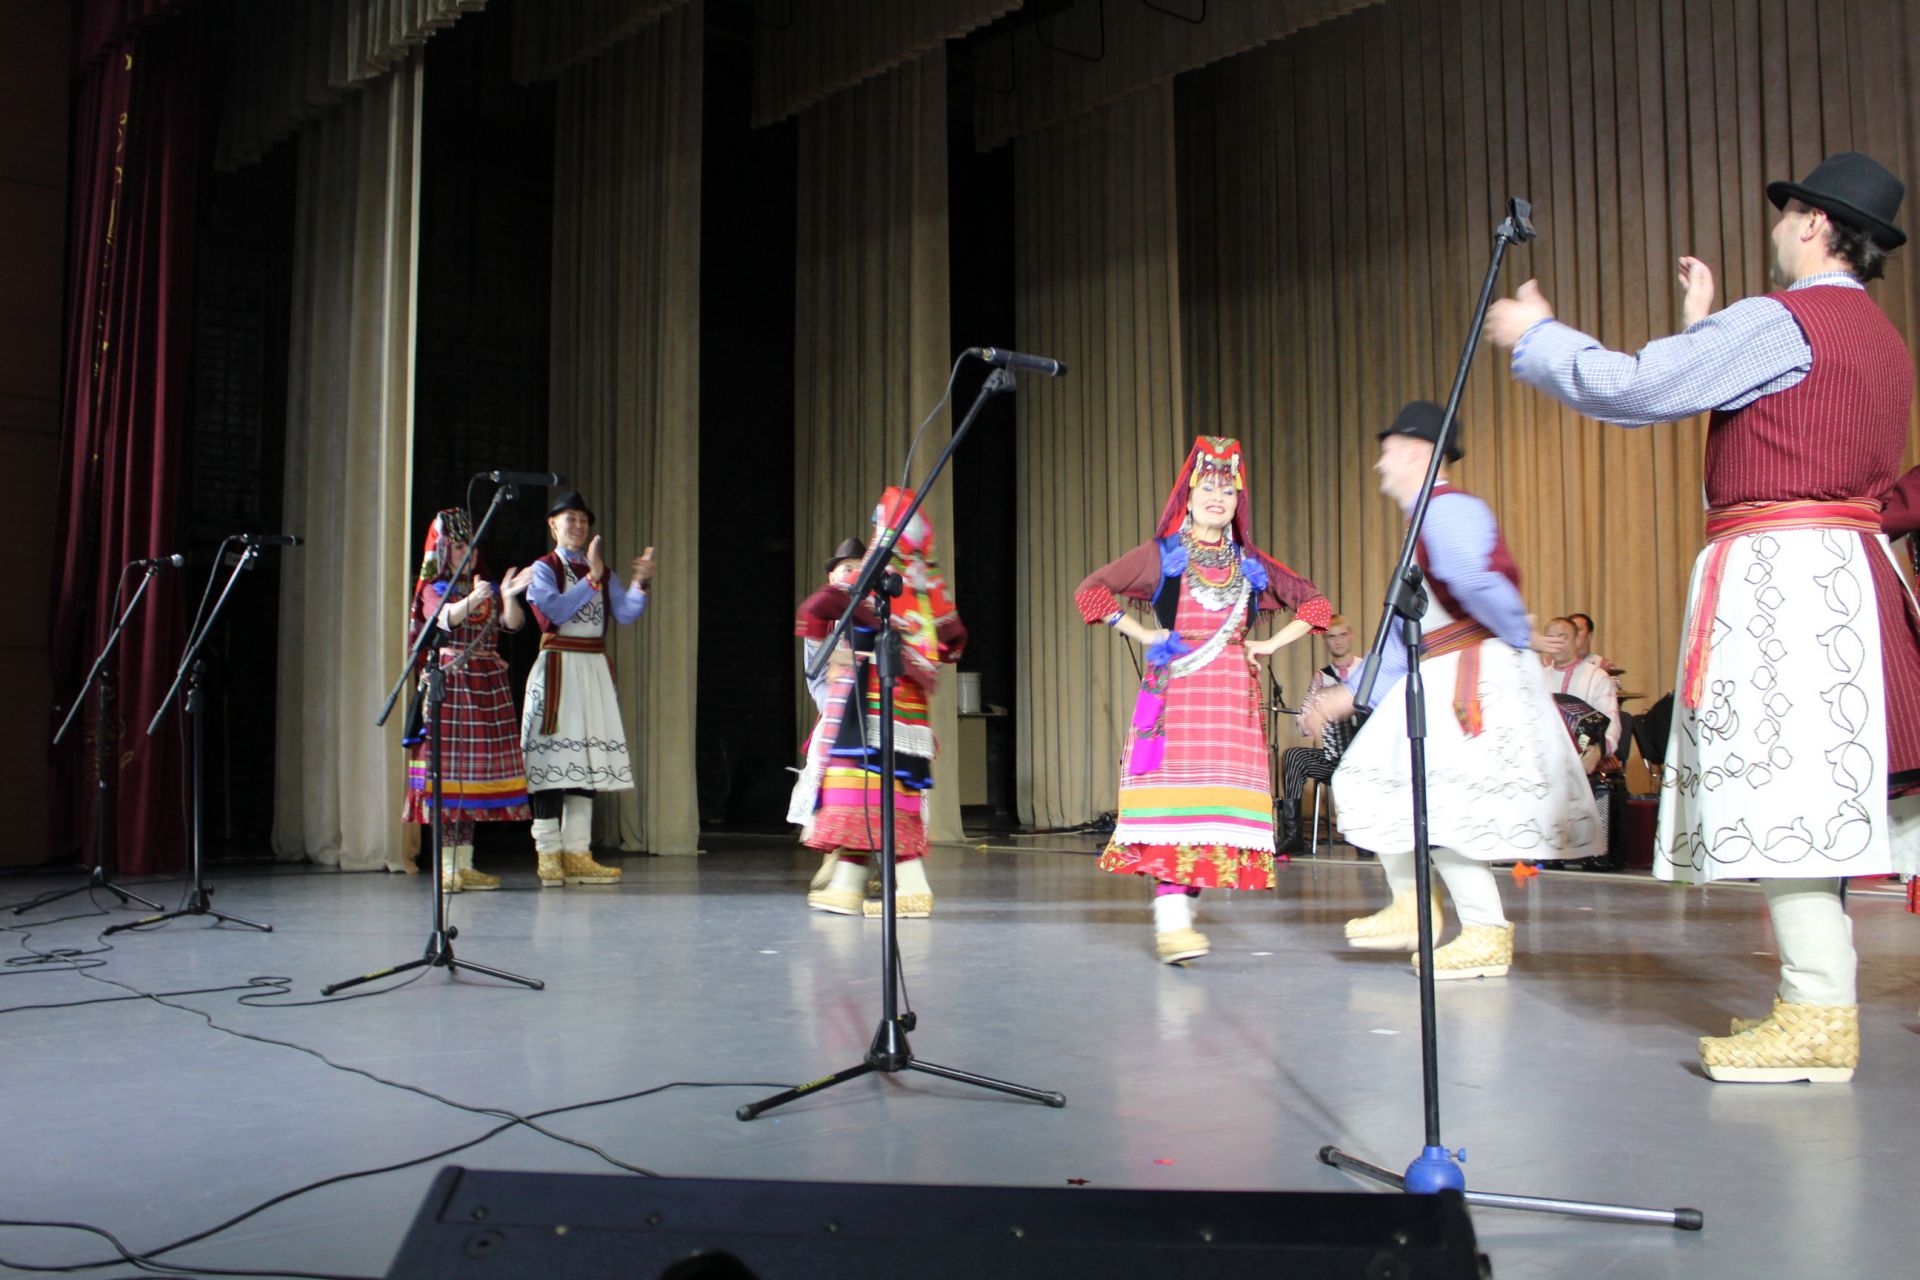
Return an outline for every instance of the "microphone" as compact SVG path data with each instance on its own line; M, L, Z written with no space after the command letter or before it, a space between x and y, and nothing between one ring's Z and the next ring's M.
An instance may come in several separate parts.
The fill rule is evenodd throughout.
M286 534L259 534L249 533L236 535L235 540L245 546L300 546L303 540L298 535Z
M176 553L170 555L147 559L137 559L130 562L132 566L143 566L157 568L169 567L174 568L183 568L186 563L186 556Z
M567 484L566 477L553 473L538 473L494 470L483 473L489 481L496 484L542 486L552 487Z
M1067 366L1062 362L1048 357L1032 355L994 347L970 348L970 353L988 364L1000 367L1033 372L1053 377L1064 376L1067 372Z

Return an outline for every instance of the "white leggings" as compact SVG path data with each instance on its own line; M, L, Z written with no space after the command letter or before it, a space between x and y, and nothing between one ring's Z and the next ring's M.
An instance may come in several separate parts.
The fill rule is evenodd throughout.
M1780 998L1787 1003L1833 1006L1857 1004L1857 958L1852 939L1852 923L1843 908L1837 879L1775 879L1761 880L1770 911L1781 967Z
M1487 864L1447 848L1435 847L1431 849L1432 862L1445 884L1462 925L1503 926L1507 923L1493 871ZM1394 896L1415 892L1415 853L1407 851L1400 853L1379 853L1378 859L1386 873L1388 884Z

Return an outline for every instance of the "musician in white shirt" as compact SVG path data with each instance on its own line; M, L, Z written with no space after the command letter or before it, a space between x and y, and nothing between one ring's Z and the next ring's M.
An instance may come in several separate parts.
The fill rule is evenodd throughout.
M1569 617L1556 617L1549 621L1544 630L1550 645L1543 653L1543 677L1549 693L1564 693L1580 699L1607 716L1609 725L1606 738L1606 754L1617 754L1622 727L1619 710L1617 682L1599 656L1580 653L1581 628Z

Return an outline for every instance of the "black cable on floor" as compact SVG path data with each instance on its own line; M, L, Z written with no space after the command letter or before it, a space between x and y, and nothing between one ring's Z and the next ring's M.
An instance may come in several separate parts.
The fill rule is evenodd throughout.
M206 1240L264 1212L296 1198L338 1184L399 1171L446 1158L482 1144L503 1133L538 1119L630 1101L681 1088L785 1088L786 1082L744 1081L674 1081L619 1095L549 1108L509 1120L472 1139L416 1157L382 1166L348 1172L313 1181L265 1200L211 1227L141 1254L132 1253L107 1231L87 1224L0 1219L0 1227L18 1227L80 1230L105 1237L119 1252L121 1257L82 1263L35 1266L0 1257L0 1265L36 1272L63 1273L94 1269L123 1261L168 1275L316 1276L318 1280L361 1280L357 1277L336 1277L293 1271L238 1271L195 1266L192 1270L166 1269L152 1259Z

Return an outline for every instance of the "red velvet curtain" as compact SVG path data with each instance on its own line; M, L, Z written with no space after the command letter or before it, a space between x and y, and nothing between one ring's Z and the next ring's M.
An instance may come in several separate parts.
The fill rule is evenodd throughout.
M191 0L79 0L76 6L75 110L68 257L66 363L55 580L49 614L55 696L70 699L111 629L116 584L129 561L176 551L179 466L186 425L193 227L202 132L199 94L200 32ZM171 870L184 863L183 734L172 718L151 738L144 731L177 663L183 631L182 593L200 580L194 570L156 579L118 646L117 863L127 874ZM91 805L100 763L91 702L54 756L50 848L95 858Z

